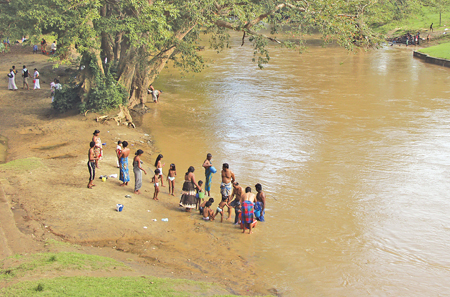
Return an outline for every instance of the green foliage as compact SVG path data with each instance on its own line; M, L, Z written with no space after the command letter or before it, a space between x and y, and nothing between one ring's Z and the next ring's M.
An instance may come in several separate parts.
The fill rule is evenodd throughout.
M80 98L78 94L79 92L79 87L75 86L76 87L70 86L64 86L60 89L55 91L54 100L52 103L52 108L56 110L61 113L63 113L73 109L77 107L80 102Z
M86 103L81 108L81 113L87 110L98 111L106 111L117 108L121 105L126 105L128 97L127 90L119 83L116 80L108 67L105 74L101 73L97 65L95 58L91 58L89 65L90 70L94 76L94 84L90 91Z

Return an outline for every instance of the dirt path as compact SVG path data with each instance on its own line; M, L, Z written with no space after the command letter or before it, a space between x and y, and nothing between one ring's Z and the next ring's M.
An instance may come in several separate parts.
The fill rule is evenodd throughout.
M197 213L187 214L178 207L179 190L175 197L168 195L168 188L162 188L159 203L152 200L153 188L150 184L150 175L155 157L152 153L151 138L140 131L111 123L100 125L95 121L96 115L89 113L87 117L73 113L62 115L56 114L50 109L49 81L57 76L44 55L32 55L31 49L16 45L11 52L0 56L0 63L5 79L0 81L0 134L8 139L8 164L0 167L0 215L1 219L0 236L0 256L3 258L12 254L44 250L44 242L49 238L82 244L89 252L125 261L131 257L135 260L130 264L143 274L220 282L229 288L230 292L267 294L270 287L263 282L264 271L256 272L253 262L253 248L256 244L257 236L244 236L230 223L204 222ZM130 170L131 180L129 187L120 187L117 179L110 178L105 183L97 179L94 189L87 189L88 175L86 156L94 129L99 129L104 148L105 158L101 163L96 176L118 174L114 152L117 140L128 140L132 153L139 149L144 150L144 167L149 169L149 175L144 176L143 195L133 195L134 175ZM21 77L17 79L19 91L7 91L7 71L13 64L20 70L24 63L29 69L39 68L41 75L41 91L21 90ZM120 213L114 210L117 203L124 203L124 211ZM183 181L178 177L176 189L180 189ZM169 222L162 222L161 218L168 218ZM129 194L133 198L124 198Z

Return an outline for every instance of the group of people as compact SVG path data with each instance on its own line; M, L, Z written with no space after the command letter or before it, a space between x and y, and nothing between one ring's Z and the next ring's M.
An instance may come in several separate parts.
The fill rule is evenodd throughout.
M9 71L8 75L7 75L9 79L8 85L8 89L14 91L18 89L16 83L16 79L17 71L14 65ZM22 73L23 83L23 89L25 89L25 85L28 91L29 89L28 79L30 76L29 70L25 67L27 66L23 65ZM34 90L39 89L40 89L40 75L37 69L35 67L33 76Z
M251 186L244 189L236 180L235 175L230 169L228 163L222 164L220 191L222 197L214 213L212 206L214 199L210 197L211 186L212 182L212 176L216 171L212 164L212 154L208 153L206 158L202 166L205 170L205 187L202 189L203 181L196 181L195 174L195 168L191 165L185 174L179 206L185 208L187 212L197 208L205 221L213 221L216 216L220 214L222 223L225 213L226 208L228 213L227 220L231 220L231 209L234 209L235 217L234 224L240 224L244 232L248 229L250 235L257 221L265 222L266 197L259 183L255 185L256 195L252 192ZM88 168L90 176L87 187L91 189L94 185L95 173L96 168L99 168L99 160L101 160L103 155L103 149L99 130L95 130L93 135L88 154ZM128 142L119 140L115 151L117 158L117 166L119 169L119 180L123 183L119 186L128 186L130 179L128 160L130 153L128 146ZM140 157L145 153L139 148L135 153L133 161L133 171L135 178L134 194L141 194L140 190L142 186L142 173L147 174L146 170L142 166L143 162ZM154 187L153 200L159 200L158 195L160 191L160 187L164 187L163 168L166 164L162 162L163 155L159 154L155 161L155 168L152 183ZM170 164L167 176L167 181L169 185L169 194L174 196L175 179L177 174L175 164ZM205 199L206 194L210 199Z

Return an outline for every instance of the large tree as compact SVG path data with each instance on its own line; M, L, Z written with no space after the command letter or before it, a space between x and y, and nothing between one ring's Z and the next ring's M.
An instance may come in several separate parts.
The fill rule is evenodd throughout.
M65 53L75 45L78 51L83 57L82 62L95 61L99 72L105 72L105 57L109 64L117 66L116 80L129 92L129 108L145 102L147 87L152 83L170 59L174 61L174 65L188 71L200 72L203 67L203 60L198 51L199 38L208 38L213 49L221 50L227 47L229 30L242 32L242 43L247 42L252 44L254 51L254 59L260 67L270 59L266 44L273 42L288 48L294 48L300 45L303 35L313 32L320 32L326 42L332 40L347 48L355 46L369 46L378 41L368 25L380 14L380 4L371 0L289 0L283 1L269 0L15 0L0 2L0 29L11 37L26 34L54 33L58 36L59 52L62 60L66 57ZM83 91L89 92L94 74L86 70L81 74ZM287 30L291 38L284 38Z

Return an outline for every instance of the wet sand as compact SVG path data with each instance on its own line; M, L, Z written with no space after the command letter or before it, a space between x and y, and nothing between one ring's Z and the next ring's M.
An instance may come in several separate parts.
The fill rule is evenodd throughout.
M6 78L0 81L0 115L1 135L8 140L7 165L0 167L0 175L2 202L2 230L5 235L1 254L3 258L16 253L28 253L43 250L45 241L49 238L80 244L91 252L122 260L130 258L135 259L143 272L148 274L215 282L225 285L232 294L265 294L277 292L263 281L264 271L256 270L252 259L255 236L240 235L240 230L228 222L203 222L197 212L188 215L178 205L184 170L178 169L175 197L168 195L168 187L162 188L159 202L152 201L153 189L150 183L154 160L157 153L152 145L152 137L143 133L139 128L133 129L110 122L99 124L95 120L98 115L89 113L85 116L73 112L61 115L52 112L49 83L57 75L44 55L33 55L31 49L15 45L10 53L0 55L0 63ZM118 139L129 141L131 152L128 165L132 166L132 157L137 149L144 150L143 162L149 174L143 177L142 195L133 195L134 175L130 169L131 180L128 187L120 187L119 179L109 178L105 183L97 178L101 175L118 174L114 150ZM30 91L22 90L22 80L19 74L17 80L18 91L7 91L6 72L12 65L21 70L23 63L30 69L38 68L41 74L41 90L32 91L32 80L30 80ZM104 151L105 157L96 173L96 188L88 189L87 151L94 129L99 129L102 142L106 144ZM115 212L116 203L124 204L123 213ZM161 218L168 218L169 222L162 222ZM199 169L196 175L204 175ZM124 198L129 194L133 198Z

